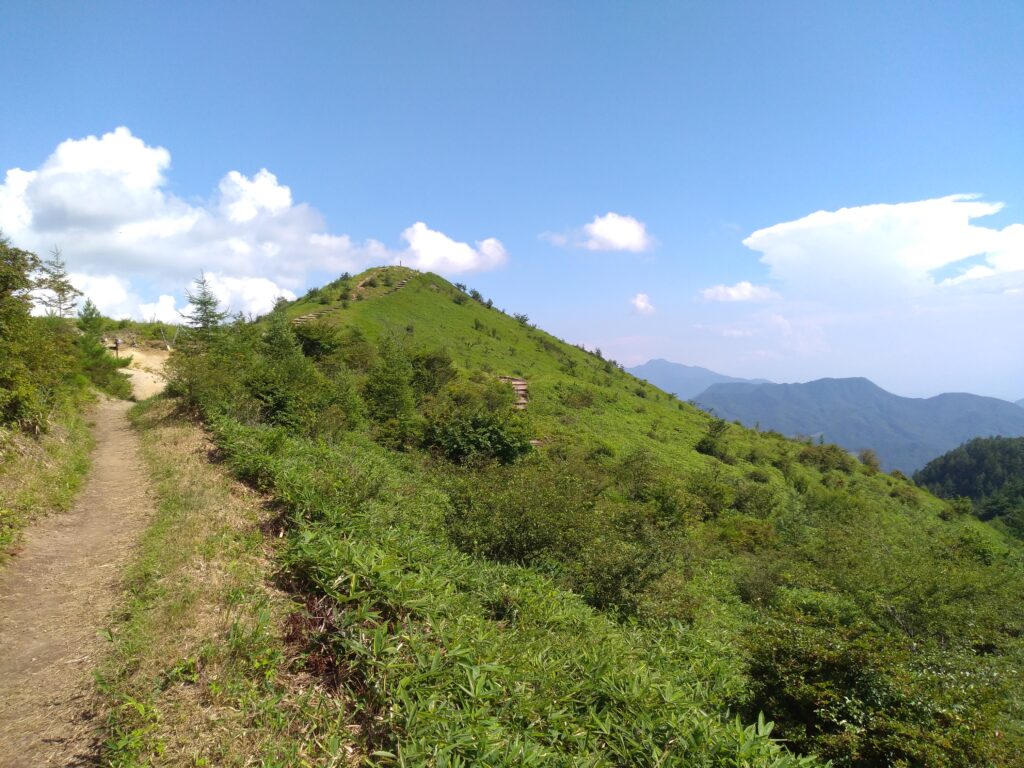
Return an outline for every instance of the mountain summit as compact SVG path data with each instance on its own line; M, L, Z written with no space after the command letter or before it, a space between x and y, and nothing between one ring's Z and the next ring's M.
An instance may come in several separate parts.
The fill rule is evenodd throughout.
M763 379L747 379L728 376L703 367L686 365L661 359L653 359L640 365L626 369L629 373L685 400L696 397L714 384L753 383L771 383Z

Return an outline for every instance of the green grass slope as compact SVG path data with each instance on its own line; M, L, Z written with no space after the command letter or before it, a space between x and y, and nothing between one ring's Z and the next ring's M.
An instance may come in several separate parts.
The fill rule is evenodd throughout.
M377 274L377 286L355 295L344 310L334 298L339 289L328 286L286 307L288 318L296 318L326 307L332 310L319 320L340 328L357 327L373 342L390 335L414 347L446 349L461 369L527 379L529 390L529 417L538 438L548 445L564 442L612 445L620 450L643 446L664 460L690 467L709 466L714 462L692 451L712 418L621 370L613 361L607 361L473 299L442 278L397 267L364 272L348 281L354 286ZM391 273L392 287L405 278L410 281L397 292L387 285L380 273ZM749 442L737 432L737 449L747 448ZM320 304L325 295L332 299L329 305Z
M171 359L171 390L206 416L233 471L275 497L288 521L286 571L311 607L303 640L310 665L362 703L358 719L370 762L412 765L789 765L792 753L832 760L835 765L1021 765L1022 703L1017 687L1022 661L1024 574L1020 544L967 513L830 445L810 445L724 423L632 377L613 364L506 315L437 276L391 267L336 281L254 323L236 323ZM512 390L500 376L520 377L528 383L528 408L514 411ZM535 451L521 436L541 441Z

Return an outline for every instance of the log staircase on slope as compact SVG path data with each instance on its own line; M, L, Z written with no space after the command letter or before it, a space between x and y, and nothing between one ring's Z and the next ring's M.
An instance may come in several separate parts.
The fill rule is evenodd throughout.
M298 317L292 320L292 324L297 326L318 319L323 316L338 309L341 304L337 303ZM410 278L404 278L388 290L382 295L389 295L397 291L403 287L408 283ZM370 278L366 278L356 286L355 293L358 294L364 289L364 283Z
M516 393L516 400L514 405L517 410L526 410L528 405L529 396L528 395L528 385L525 379L507 376L499 376L499 380L512 386Z

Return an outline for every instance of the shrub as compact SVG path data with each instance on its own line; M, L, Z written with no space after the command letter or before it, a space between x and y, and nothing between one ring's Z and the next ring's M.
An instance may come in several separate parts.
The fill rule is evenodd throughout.
M837 470L848 474L854 471L857 464L856 460L840 447L833 444L822 444L820 445L806 445L800 450L799 459L805 465L814 467L823 472L830 470Z
M373 420L382 423L392 419L402 420L411 416L414 408L414 393L412 385L413 367L406 353L393 340L386 338L379 345L377 361L371 369L363 388L363 394L369 408L369 414Z
M336 327L320 321L314 321L301 324L294 327L294 333L304 354L317 360L321 360L334 354L342 348L342 341Z
M685 488L693 496L696 506L696 512L699 518L706 520L716 518L733 504L735 497L735 491L733 487L723 480L721 473L716 468L691 474L686 480Z
M875 474L879 472L881 468L881 462L876 452L869 447L858 452L858 458L869 474Z
M76 344L81 368L93 385L110 395L124 399L130 398L132 394L130 380L119 370L131 364L131 356L126 356L119 359L112 356L102 343L100 337L86 331L77 339Z
M994 764L990 757L992 728L978 728L956 713L969 698L981 707L988 694L983 690L945 689L946 672L928 662L914 664L910 644L881 633L858 619L809 606L816 614L806 614L807 607L786 614L785 620L767 620L745 639L751 652L751 693L746 710L748 716L770 711L779 733L799 753L813 753L837 766L925 765L949 768Z
M762 480L754 482L747 480L741 480L735 487L735 494L732 505L740 513L760 518L767 518L773 515L779 503L777 494L773 486Z
M457 373L450 355L446 349L437 349L418 352L412 356L411 362L412 368L411 384L420 398L438 393L443 388L456 377Z
M561 391L559 396L562 403L568 407L576 409L583 408L587 408L593 406L595 401L595 396L593 391L585 387L579 386L570 386Z
M480 409L472 411L457 408L428 421L424 430L424 442L427 447L438 452L451 462L466 463L494 460L507 464L532 451L528 429L522 416L516 412L495 413Z

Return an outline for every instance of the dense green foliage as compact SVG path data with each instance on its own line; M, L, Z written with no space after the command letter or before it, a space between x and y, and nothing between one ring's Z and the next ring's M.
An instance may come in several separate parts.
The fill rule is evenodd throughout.
M35 254L15 247L0 232L0 428L11 427L35 434L46 429L49 414L68 397L80 394L87 381L117 396L127 397L130 393L127 381L115 370L129 362L119 362L106 353L99 341L99 330L103 320L90 301L84 306L77 333L74 325L63 317L77 293L67 280L64 265L58 254L44 266ZM32 317L32 290L37 288L51 294L53 311L45 317Z
M916 482L939 496L953 499L959 497L969 499L977 516L984 520L994 520L1005 526L1016 537L1024 539L1024 438L1011 438L993 437L972 440L930 462L913 476Z
M35 286L33 275L41 265L35 254L15 247L0 234L0 426L14 426L25 430L38 431L45 426L47 414L57 400L73 355L72 342L60 321L52 318L34 319L30 315L32 306L30 292Z
M288 571L311 607L305 637L308 664L359 701L367 750L377 762L415 765L795 765L768 738L770 720L790 751L847 765L1021 765L1022 705L1016 686L1024 656L1024 567L1017 543L901 479L881 473L870 455L860 462L835 446L796 442L726 424L626 375L614 362L565 344L439 278L391 268L327 286L261 321L223 326L172 358L171 390L207 418L229 463L240 476L276 497L290 521ZM512 390L498 376L528 379L529 411L514 411ZM289 322L326 305L329 313L295 327Z
M102 340L104 319L90 299L86 301L80 311L77 324L80 332L77 342L79 357L79 364L83 372L95 386L111 395L126 399L132 395L129 380L118 371L131 363L131 357L114 358L110 355Z

